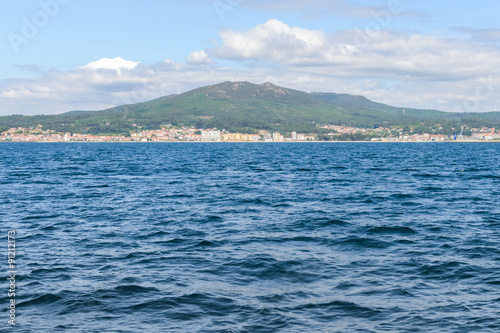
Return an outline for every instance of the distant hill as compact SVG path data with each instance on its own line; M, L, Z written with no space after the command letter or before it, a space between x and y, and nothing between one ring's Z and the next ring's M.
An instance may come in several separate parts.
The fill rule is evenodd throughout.
M156 129L165 124L195 126L199 128L215 128L251 133L261 129L286 133L292 131L309 133L317 132L316 124L327 124L364 127L368 128L397 126L406 127L430 127L438 125L444 128L461 127L462 125L500 127L500 112L478 113L452 113L435 110L423 110L395 107L374 102L362 96L328 93L308 93L278 86L268 83L258 85L247 82L225 82L219 84L202 87L182 94L163 97L148 102L121 106L101 111L74 111L59 115L45 116L8 116L0 117L0 130L15 127L27 127L42 124L44 129L51 129L58 132L105 134L121 134L140 129Z

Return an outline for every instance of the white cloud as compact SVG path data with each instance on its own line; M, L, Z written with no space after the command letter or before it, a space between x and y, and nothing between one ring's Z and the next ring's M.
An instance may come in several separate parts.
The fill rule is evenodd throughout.
M223 44L209 51L214 57L225 59L238 59L267 60L279 62L291 62L298 58L314 58L326 48L328 44L325 34L320 31L316 31L294 27L293 28L280 21L271 19L267 22L245 32L236 32L229 30L224 31L220 33Z
M193 65L205 65L210 64L213 62L210 58L205 51L200 51L196 52L192 52L187 58L187 63Z
M15 79L0 81L0 115L19 114L55 114L75 110L100 110L115 106L143 102L163 96L193 89L206 85L232 80L245 80L257 82L265 75L266 70L260 69L249 72L227 68L225 69L213 66L190 66L167 60L148 66L141 64L130 70L124 70L120 73L115 70L94 69L83 66L71 71L64 72L58 71L47 72L38 79L34 80L22 79Z
M352 30L338 31L328 35L321 31L289 26L281 21L271 20L245 32L238 32L227 30L220 33L222 44L206 51L214 57L222 59L262 61L285 66L288 70L340 76L397 80L435 80L440 81L463 80L490 74L500 68L500 50L483 45L473 45L467 42L422 35L411 35L383 30Z
M103 58L97 61L87 64L81 68L95 70L102 69L106 69L119 70L124 69L131 70L135 68L139 65L139 62L127 61L120 57L117 57L112 59L108 58Z

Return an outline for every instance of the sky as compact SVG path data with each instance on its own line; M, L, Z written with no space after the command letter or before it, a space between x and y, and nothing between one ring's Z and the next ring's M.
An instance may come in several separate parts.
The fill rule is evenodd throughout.
M500 111L500 28L498 22L500 2L491 0L463 1L433 0L121 0L25 0L0 2L0 115L25 114L57 114L74 110L100 110L119 105L137 103L225 81L248 81L259 84L267 82L307 92L329 92L362 95L375 101L396 106L459 112Z

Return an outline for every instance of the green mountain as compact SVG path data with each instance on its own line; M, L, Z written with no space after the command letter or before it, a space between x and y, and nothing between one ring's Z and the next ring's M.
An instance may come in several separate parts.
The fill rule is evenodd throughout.
M107 134L122 134L141 129L156 129L165 124L194 126L198 128L215 128L251 133L261 129L286 133L292 131L310 133L319 131L316 124L326 124L365 127L365 128L399 126L426 129L437 126L448 132L465 125L472 127L484 126L500 127L500 112L478 113L452 113L433 110L404 109L373 102L364 97L344 94L324 93L308 93L281 87L268 83L258 85L247 82L225 82L220 84L203 87L178 95L167 96L143 103L121 106L101 111L76 111L50 116L8 116L0 117L0 130L15 127L33 127L41 123L44 129L49 129L60 132Z

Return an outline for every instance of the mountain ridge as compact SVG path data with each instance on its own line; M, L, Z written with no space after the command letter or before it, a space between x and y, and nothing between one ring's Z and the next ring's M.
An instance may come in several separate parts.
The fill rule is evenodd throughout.
M72 111L52 116L8 116L0 117L0 129L34 126L41 123L44 129L62 132L100 134L117 133L128 133L141 129L156 129L165 124L171 124L175 126L194 126L198 128L215 128L252 133L258 130L314 132L318 132L317 125L339 125L372 128L397 126L404 127L437 126L449 129L464 126L493 126L500 127L500 112L474 113L453 113L434 110L425 110L396 107L372 101L365 97L346 94L324 93L309 93L276 85L270 82L255 84L247 81L239 82L226 81L222 83L200 87L177 95L165 96L145 102L120 106L98 111Z

